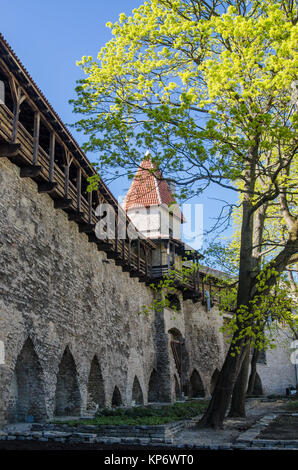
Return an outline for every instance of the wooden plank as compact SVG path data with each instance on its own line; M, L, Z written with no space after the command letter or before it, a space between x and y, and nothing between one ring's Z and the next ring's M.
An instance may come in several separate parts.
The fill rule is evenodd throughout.
M121 259L123 258L118 257L120 258L116 259L115 263L117 266L121 266L125 265L125 261L123 260Z
M9 144L4 143L0 144L0 157L6 157L8 158L16 155L20 152L21 148L21 144Z
M64 184L64 196L66 200L68 198L69 184L69 165L65 165L67 166L64 166L64 177L65 175Z
M144 244L145 258L145 276L147 279L148 275L148 251L146 246Z
M97 243L99 245L103 245L107 247L111 248L112 245L108 242L108 240L105 241L105 240L98 239L95 234L96 233L90 233L89 235L88 233L88 238L89 242Z
M79 224L79 232L84 233L93 233L95 229L95 224L89 223L85 223L83 224Z
M38 161L39 145L40 124L40 114L39 112L35 112L34 117L34 126L33 145L33 165L37 165Z
M50 160L49 167L49 181L52 182L53 182L54 170L54 165L55 147L55 134L53 131L50 136L49 156Z
M54 208L57 208L66 209L70 208L72 203L72 199L71 199L64 198L59 200L59 199L54 201Z
M73 221L79 222L83 222L84 213L80 211L75 211L77 212L71 213L68 215L68 220Z
M13 125L11 141L12 143L16 143L16 141L18 133L19 122L20 104L20 87L17 92L17 95L16 100L14 104L13 115Z
M130 277L132 278L136 278L140 276L140 272L136 271L131 271L130 273Z
M11 94L12 98L14 103L16 103L18 99L18 91L16 82L14 77L8 69L7 71L9 75L9 82Z
M77 194L77 211L80 212L81 210L81 168L79 167L77 167L77 180L76 184Z
M20 171L20 177L24 178L27 177L38 177L41 171L41 166L31 165L30 166L26 166L21 168Z
M141 262L140 245L140 240L138 237L137 242L137 261L138 271L140 271Z
M130 268L131 262L131 241L132 240L128 239L128 264Z
M57 182L43 182L38 184L38 192L41 193L51 193L57 186Z
M122 239L121 242L122 259L124 262L125 258L125 239Z
M91 191L92 192L88 192L88 222L90 225L92 218L92 204L93 192Z

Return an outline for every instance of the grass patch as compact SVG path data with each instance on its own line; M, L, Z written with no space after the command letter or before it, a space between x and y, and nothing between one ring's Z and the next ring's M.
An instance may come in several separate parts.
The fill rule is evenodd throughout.
M59 421L52 421L56 424L66 424L71 426L90 425L159 425L186 419L190 419L205 411L208 405L208 400L200 400L196 401L181 403L176 403L172 405L166 405L158 407L151 406L130 408L103 409L93 418L81 420Z

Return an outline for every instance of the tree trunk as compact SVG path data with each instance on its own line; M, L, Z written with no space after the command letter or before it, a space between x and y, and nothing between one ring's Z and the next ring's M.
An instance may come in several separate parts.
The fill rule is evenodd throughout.
M263 237L264 227L268 203L266 203L258 209L254 215L253 226L253 231L252 238L253 242L251 266L251 272L254 277L260 272L261 266L261 257ZM249 351L243 362L233 393L232 398L231 407L229 415L231 417L246 417L245 406L245 401L247 390L247 386L250 351Z
M257 363L259 355L259 349L255 348L253 352L251 363L251 370L248 384L247 395L253 395L257 370Z
M219 429L223 427L223 423L230 401L233 390L241 365L246 353L246 348L242 349L240 355L234 356L231 353L231 346L219 375L212 397L207 410L198 424L199 427L211 427L215 429Z
M242 364L237 380L234 387L229 415L229 417L246 417L245 404L246 392L247 386L249 365L250 353L250 349L247 347L247 351L242 363Z
M242 306L249 306L251 286L251 282L253 226L253 221L252 200L255 182L255 169L254 162L257 155L258 143L256 140L256 146L250 150L251 162L245 173L245 179L242 210L242 220L240 250L240 256L238 286L236 308L236 323L238 327L234 334L229 350L219 375L213 395L207 410L199 423L199 427L212 427L216 429L223 427L223 423L227 410L229 406L233 390L235 384L243 361L249 349L249 345L246 345L246 338L241 337L241 333L244 325L239 320L237 316L238 309Z

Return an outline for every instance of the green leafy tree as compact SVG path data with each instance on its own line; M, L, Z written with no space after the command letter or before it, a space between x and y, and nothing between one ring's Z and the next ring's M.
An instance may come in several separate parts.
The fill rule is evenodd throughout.
M255 313L253 308L254 324L253 333L258 338L257 345L251 344L253 348L250 377L248 382L248 375L250 354L248 350L234 389L229 416L245 416L245 401L246 393L251 394L253 390L256 376L256 368L260 350L272 345L272 330L277 334L276 330L281 322L289 327L288 331L295 332L297 325L295 321L295 303L297 303L297 292L294 271L294 266L287 266L286 271L270 292L271 307L266 296L263 300L258 298L259 307ZM273 201L260 207L254 214L253 246L254 270L254 275L261 274L263 266L267 265L272 258L284 247L288 234L288 228L278 202ZM236 273L239 261L241 218L241 205L233 211L234 231L231 242L225 245L218 243L211 246L206 252L210 266L214 262L224 268L229 267L230 271ZM295 184L297 167L294 163L288 169L288 180ZM293 193L289 206L292 214L297 214L297 195ZM262 190L265 186L265 181L262 177L256 184ZM259 314L264 309L264 316L262 320ZM266 338L266 334L270 337L270 342ZM270 328L268 324L268 317L270 321Z
M84 149L98 152L100 173L112 171L117 175L124 171L131 176L141 161L145 150L149 149L153 160L167 178L175 182L182 198L200 194L211 183L241 194L241 225L236 309L237 328L234 333L233 347L237 354L228 354L220 374L211 402L201 424L221 427L240 368L249 348L246 336L242 334L248 327L243 319L250 311L254 297L258 292L258 273L254 270L253 237L254 215L268 202L278 200L288 229L286 243L266 267L266 289L270 290L286 267L294 262L298 249L298 219L291 213L289 203L293 195L293 182L289 181L288 169L293 164L297 149L295 102L297 71L297 9L291 0L230 1L210 0L152 0L144 3L129 17L121 14L118 22L110 26L113 37L102 49L95 60L91 57L83 57L80 64L86 76L77 87L77 99L73 101L75 111L84 115L75 126L89 137ZM262 178L267 182L261 191L256 182ZM92 178L91 185L96 185L96 178Z

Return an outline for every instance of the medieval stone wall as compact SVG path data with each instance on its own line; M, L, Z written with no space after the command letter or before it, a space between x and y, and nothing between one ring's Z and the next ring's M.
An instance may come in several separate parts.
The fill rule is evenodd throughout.
M209 312L202 303L194 304L189 300L184 303L184 313L186 329L185 335L186 337L186 349L189 355L188 380L190 391L190 395L195 394L195 390L200 390L200 396L210 396L214 385L214 381L223 363L228 346L223 336L219 331L223 323L223 319L219 314L218 309L214 306Z
M38 420L57 415L77 415L101 406L159 401L172 401L181 397L182 390L195 368L202 378L205 394L209 394L210 375L222 359L221 338L217 328L217 313L213 312L210 319L201 304L183 303L181 298L182 312L176 315L170 310L146 316L139 315L142 305L152 303L152 293L149 287L125 273L88 241L87 235L79 233L77 223L69 221L66 212L54 209L52 199L46 194L39 194L35 183L28 178L20 178L18 168L6 159L0 159L0 337L5 349L5 359L0 366L0 407L2 420L18 421L30 416ZM171 330L181 337L183 344L182 381L179 376L171 347ZM209 348L209 340L216 345L215 350ZM195 389L192 396L198 396Z
M125 273L111 260L107 261L105 253L98 251L95 244L89 243L87 235L79 233L76 223L68 221L67 214L53 208L53 200L46 194L38 194L36 184L28 178L22 180L19 176L19 169L2 157L0 165L0 339L5 345L5 363L0 365L0 406L2 419L8 415L23 418L24 413L51 416L56 412L60 414L78 414L86 409L89 383L89 402L92 401L92 385L95 377L102 377L106 406L111 404L115 386L119 388L122 404L130 403L134 380L136 375L146 402L149 378L155 361L154 318L138 314L143 303L151 303L152 297L150 289ZM34 410L34 401L25 396L32 393L39 396L39 403L45 402L43 410ZM99 368L96 372L96 361L89 379L91 365L96 355Z

